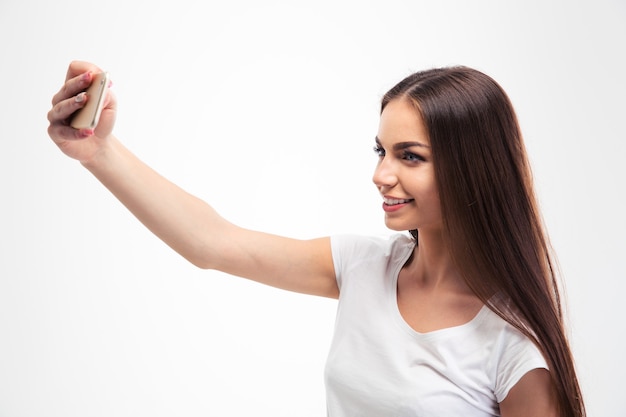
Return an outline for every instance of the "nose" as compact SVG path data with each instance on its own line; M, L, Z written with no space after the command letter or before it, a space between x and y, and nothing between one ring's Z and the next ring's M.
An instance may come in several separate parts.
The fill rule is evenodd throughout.
M375 170L372 180L379 190L391 188L397 184L397 177L391 160L387 158L383 157L378 163Z

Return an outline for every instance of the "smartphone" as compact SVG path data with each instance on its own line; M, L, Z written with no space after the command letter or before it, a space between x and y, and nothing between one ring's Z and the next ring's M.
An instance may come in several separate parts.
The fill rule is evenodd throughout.
M88 98L87 102L84 107L77 111L73 116L70 123L71 126L76 129L94 129L98 123L103 106L109 82L109 74L106 72L102 72L94 75L91 85L85 90Z

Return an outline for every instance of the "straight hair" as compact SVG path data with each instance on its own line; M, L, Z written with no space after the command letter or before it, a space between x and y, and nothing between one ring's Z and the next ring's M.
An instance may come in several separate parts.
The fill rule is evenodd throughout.
M560 415L564 417L584 417L586 413L564 324L555 261L540 214L533 187L532 175L518 121L510 100L498 83L481 72L467 67L460 66L426 70L408 76L383 96L381 112L391 100L405 99L412 103L427 129L431 145L435 174L442 210L444 239L456 266L471 289L489 308L532 340L539 348L546 359L557 395ZM418 232L414 229L411 233L419 244Z

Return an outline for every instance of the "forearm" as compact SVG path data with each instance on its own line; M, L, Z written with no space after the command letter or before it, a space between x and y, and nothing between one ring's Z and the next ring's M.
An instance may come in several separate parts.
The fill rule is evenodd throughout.
M108 142L92 160L83 162L84 166L132 212L146 227L167 244L188 260L199 267L210 268L212 255L216 249L212 243L214 239L227 224L208 204L183 190L157 173L135 156L116 139L112 137Z

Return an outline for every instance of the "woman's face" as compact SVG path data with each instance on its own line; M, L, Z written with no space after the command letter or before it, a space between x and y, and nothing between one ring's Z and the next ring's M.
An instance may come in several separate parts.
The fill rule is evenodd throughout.
M399 231L419 229L420 232L430 230L440 230L442 226L440 204L436 185L429 137L420 115L412 103L401 97L388 103L381 115L375 150L380 157L372 180L383 197L383 209L385 213L385 223L388 228Z

